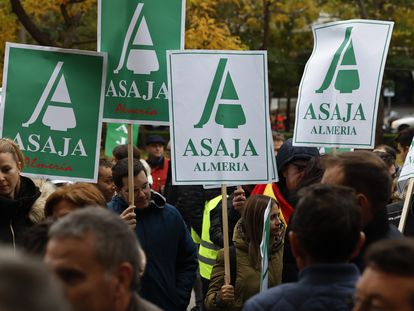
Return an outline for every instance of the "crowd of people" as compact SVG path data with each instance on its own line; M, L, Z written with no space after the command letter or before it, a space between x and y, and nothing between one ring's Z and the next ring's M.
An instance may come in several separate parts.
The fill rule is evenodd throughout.
M366 310L414 310L414 209L410 207L404 233L397 230L405 194L398 191L396 184L401 169L397 162L397 150L387 145L379 145L372 151L360 150L324 156L317 148L293 146L291 138L285 141L282 134L274 134L274 144L279 181L269 185L242 185L228 188L228 196L224 198L221 189L207 189L201 185L172 185L170 160L165 151L167 143L162 136L152 135L146 138L146 159L141 158L141 150L134 146L133 161L134 200L132 205L128 179L128 145L119 145L113 151L113 157L100 159L97 183L55 183L47 179L22 177L24 154L12 140L0 137L0 240L3 245L0 254L0 310L11 311L29 310L89 311L186 310L198 311L221 310ZM261 291L261 246L265 211L270 203L269 225L268 289ZM404 129L396 138L397 149L404 161L414 136L414 129ZM224 235L229 235L230 276L225 272L223 247ZM223 232L222 210L226 206L228 213L228 232ZM189 307L192 291L196 301Z

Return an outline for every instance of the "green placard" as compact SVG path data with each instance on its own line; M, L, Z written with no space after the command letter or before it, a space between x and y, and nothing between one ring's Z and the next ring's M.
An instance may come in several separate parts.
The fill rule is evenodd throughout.
M99 0L98 5L98 50L108 52L108 64L105 94L104 121L111 122L168 125L168 97L166 59L166 50L183 49L184 43L185 0Z
M24 153L25 159L23 174L36 176L41 175L52 178L59 178L77 181L96 181L97 175L97 165L99 154L105 75L106 55L101 53L71 50L15 44L7 44L5 60L3 88L3 100L0 112L0 117L2 121L1 136L13 139Z
M107 129L105 145L105 156L112 157L112 151L117 145L124 144L128 144L128 125L126 124L107 123ZM136 145L138 141L139 125L133 125L133 144Z

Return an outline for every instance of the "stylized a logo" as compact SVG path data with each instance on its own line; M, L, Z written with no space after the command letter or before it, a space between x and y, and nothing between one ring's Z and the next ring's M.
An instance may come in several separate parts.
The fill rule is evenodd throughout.
M130 23L125 37L121 54L118 65L114 72L116 75L123 68L126 56L128 52L126 63L127 69L133 71L134 74L148 74L159 70L159 64L156 53L153 49L153 43L145 17L141 14L144 4L142 3L138 3ZM140 48L134 48L130 47L131 39L135 33L132 45ZM138 28L136 26L140 20Z
M318 90L314 91L317 93L322 93L329 88L336 73L335 89L339 90L341 94L342 93L351 93L360 87L360 82L358 72L356 68L356 62L351 35L353 27L347 27L345 33L345 37L342 43L336 52L333 58L327 73L321 86Z
M29 120L22 124L23 127L28 127L36 121L40 114L54 87L54 91L50 101L57 105L48 105L46 110L42 119L43 124L50 127L52 130L61 131L67 131L67 129L76 127L76 120L72 106L67 108L66 104L71 104L71 100L69 94L65 78L63 73L61 70L64 63L62 62L58 62L44 90Z
M246 121L245 115L241 105L237 102L239 99L230 74L227 64L228 59L222 58L219 62L207 100L201 118L198 123L194 125L194 128L202 128L209 120L213 111L213 109L218 102L218 105L215 117L215 122L221 125L225 128L237 128L241 125L245 125Z

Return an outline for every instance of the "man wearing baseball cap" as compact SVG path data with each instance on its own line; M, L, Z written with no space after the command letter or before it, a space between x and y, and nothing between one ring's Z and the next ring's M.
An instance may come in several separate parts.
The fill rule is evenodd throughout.
M167 176L169 164L169 160L165 158L164 153L165 141L163 137L156 135L151 135L147 138L146 145L146 151L148 155L147 161L151 168L151 173L153 180L152 189L157 192L163 194Z

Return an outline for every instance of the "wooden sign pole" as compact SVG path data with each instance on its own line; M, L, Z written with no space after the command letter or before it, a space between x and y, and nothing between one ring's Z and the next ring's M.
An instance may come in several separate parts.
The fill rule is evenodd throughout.
M133 150L133 126L132 124L128 124L128 190L129 188L128 200L129 206L134 205L135 205L134 198L134 166L133 161L134 163Z
M408 182L408 187L405 199L399 224L398 229L401 233L404 233L407 217L408 216L409 208L411 205L413 191L414 185L414 178L410 178Z
M221 187L222 201L222 213L223 235L224 257L224 273L225 271L224 280L224 284L226 285L230 285L231 280L230 279L230 266L229 249L228 222L227 201L227 186L223 183Z

